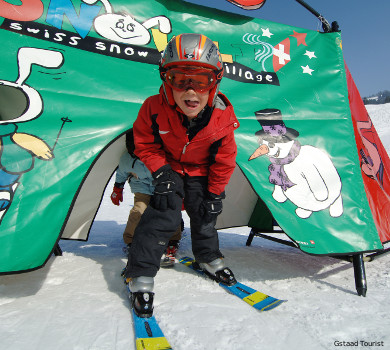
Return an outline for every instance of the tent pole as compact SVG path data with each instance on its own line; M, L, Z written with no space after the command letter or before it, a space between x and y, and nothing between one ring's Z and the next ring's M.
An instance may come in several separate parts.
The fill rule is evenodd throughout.
M54 248L53 252L55 256L62 256L62 250L59 245L57 242Z
M358 295L365 297L367 292L367 283L364 263L364 259L363 252L359 254L344 256L333 256L333 258L344 260L353 263L354 271L355 284L356 290ZM250 246L254 237L256 236L279 243L290 246L296 248L300 248L292 242L281 239L263 234L264 233L283 233L283 230L279 231L275 230L271 231L257 229L252 227L247 240L246 246ZM384 252L388 253L389 251Z
M367 261L372 261L377 258L382 257L386 254L390 253L390 248L387 248L385 249L372 254L366 255L366 257L365 258L369 260Z
M296 0L297 2L305 8L311 13L319 19L322 24L322 27L325 33L339 31L339 27L337 23L338 22L332 22L332 25L330 25L328 21L318 12L305 2L306 1L300 0Z
M353 255L354 277L355 275L355 284L358 295L361 296L365 297L366 296L367 288L367 284L365 270L363 258L363 254L361 253L359 254Z

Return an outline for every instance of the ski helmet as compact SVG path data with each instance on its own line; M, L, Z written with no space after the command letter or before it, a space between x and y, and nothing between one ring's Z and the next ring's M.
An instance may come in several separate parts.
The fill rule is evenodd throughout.
M185 33L172 38L167 45L164 51L159 65L160 75L163 82L163 89L168 102L171 105L175 105L172 92L172 88L167 82L166 76L169 69L177 66L181 67L185 66L210 69L215 76L215 82L209 91L208 105L212 108L219 89L219 84L223 75L223 69L222 58L216 45L207 37L201 34Z

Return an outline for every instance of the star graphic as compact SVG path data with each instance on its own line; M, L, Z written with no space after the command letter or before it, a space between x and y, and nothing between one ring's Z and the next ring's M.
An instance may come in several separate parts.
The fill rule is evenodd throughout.
M261 29L263 32L262 36L267 36L265 37L271 38L272 35L275 35L273 34L269 31L269 28L265 29L261 28Z
M315 56L315 52L310 51L306 50L306 53L303 55L307 55L310 59L313 58L318 58Z
M298 47L301 43L302 44L306 46L308 45L305 43L305 39L307 35L307 33L299 33L294 30L293 29L294 34L290 35L291 36L296 38L298 42L297 41L297 45Z
M303 73L306 74L312 75L312 72L315 70L311 69L310 68L307 64L306 66L301 66L302 70L303 68Z

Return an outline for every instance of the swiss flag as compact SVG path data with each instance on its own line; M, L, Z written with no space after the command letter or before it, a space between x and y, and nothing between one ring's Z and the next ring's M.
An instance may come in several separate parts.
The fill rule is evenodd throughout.
M290 39L286 38L274 47L273 54L273 67L275 72L276 72L283 67L289 62L291 61L290 52Z

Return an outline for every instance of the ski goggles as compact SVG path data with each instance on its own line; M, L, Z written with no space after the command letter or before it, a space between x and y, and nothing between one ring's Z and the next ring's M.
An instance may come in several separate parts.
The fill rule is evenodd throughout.
M186 68L175 67L167 69L164 75L164 81L173 89L179 91L184 91L191 88L198 92L205 92L211 90L216 84L218 80L216 75L214 71L210 69L194 67L195 68L184 67Z

